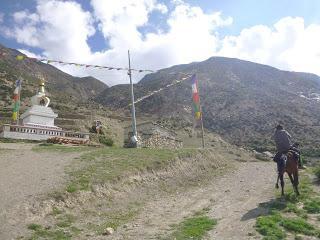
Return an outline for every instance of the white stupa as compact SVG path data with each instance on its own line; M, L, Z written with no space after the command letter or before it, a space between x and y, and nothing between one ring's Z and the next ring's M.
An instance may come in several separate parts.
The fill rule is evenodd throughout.
M77 139L76 144L89 142L89 133L82 133L78 132L66 131L61 128L54 125L54 120L58 117L49 106L50 100L46 95L44 87L44 81L41 81L39 85L39 89L38 93L31 98L32 106L27 109L20 117L21 121L17 123L9 124L5 124L0 127L0 138L24 139L33 140L46 140L53 137L58 137L61 139L68 139L68 141Z
M31 100L32 106L25 112L21 115L22 123L22 125L27 126L38 127L42 127L54 129L62 129L54 125L54 119L58 117L49 106L50 102L50 100L46 95L44 87L44 81L40 81L39 88L39 92L31 98Z

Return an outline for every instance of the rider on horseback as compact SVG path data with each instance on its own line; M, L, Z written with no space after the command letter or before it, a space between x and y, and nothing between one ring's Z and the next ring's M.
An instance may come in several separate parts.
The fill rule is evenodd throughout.
M300 156L300 152L297 148L298 144L292 144L291 137L291 135L285 130L284 130L283 126L279 124L276 128L273 138L276 144L277 152L274 158L274 161L277 162L278 171L279 171L284 168L284 166L285 162L283 157L285 157L284 155L288 153L291 150L295 155L298 160L298 162L299 168L303 168L302 165Z

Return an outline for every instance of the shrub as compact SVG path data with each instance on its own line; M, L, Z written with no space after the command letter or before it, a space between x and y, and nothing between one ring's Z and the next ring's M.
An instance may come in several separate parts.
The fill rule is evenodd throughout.
M99 137L99 141L100 143L105 145L108 146L113 146L114 144L114 143L113 139L102 135L100 136Z

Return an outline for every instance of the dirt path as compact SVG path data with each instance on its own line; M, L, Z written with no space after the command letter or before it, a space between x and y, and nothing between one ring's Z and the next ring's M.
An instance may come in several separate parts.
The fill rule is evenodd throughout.
M209 217L218 219L218 225L208 234L206 239L220 239L224 240L233 239L261 239L254 229L255 218L265 211L258 204L268 202L274 197L275 165L271 162L258 162L236 162L236 169L222 177L218 177L215 181L205 186L199 184L199 187L186 192L179 192L170 196L156 196L144 206L142 211L133 221L120 228L112 236L96 236L91 239L110 239L114 240L135 239L161 239L167 236L172 229L172 224L179 224L186 217L192 216L195 212L207 208ZM17 233L23 236L26 230L23 213L19 214L25 204L29 205L39 200L39 196L46 195L63 185L65 178L64 169L73 159L82 153L36 152L32 150L33 144L0 144L0 239L11 239L12 233L17 237Z
M58 188L63 182L65 177L64 170L65 168L75 156L80 155L77 153L67 153L62 154L58 152L36 152L31 149L36 145L34 144L20 144L16 143L12 144L8 144L0 143L0 217L0 239L11 239L11 233L25 229L25 226L21 226L23 220L19 214L19 210L24 203L35 201L35 198L40 196L46 193L51 192Z
M244 240L251 239L260 239L260 236L254 231L255 218L261 214L264 210L258 207L260 203L269 202L274 196L275 167L273 163L269 162L248 162L244 163L239 163L239 168L232 173L218 179L212 184L187 193L180 193L173 197L159 199L148 204L139 216L135 219L133 223L127 225L109 239L158 239L167 235L171 228L172 224L177 224L182 221L184 217L190 216L196 211L206 208L210 209L208 215L213 218L218 219L218 224L214 230L209 233L207 239L221 239L225 240L230 239Z

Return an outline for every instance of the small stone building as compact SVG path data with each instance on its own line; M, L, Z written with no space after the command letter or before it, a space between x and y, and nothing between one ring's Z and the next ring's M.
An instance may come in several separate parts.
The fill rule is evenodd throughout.
M165 128L160 126L153 122L145 122L137 125L138 139L139 145L140 147L153 148L180 148L183 146L183 142L179 139L177 139L177 137L175 133ZM124 133L125 134L124 138L127 140L132 136L132 126L131 125L127 127L126 126ZM126 145L128 141L126 141L125 142L125 146L128 146Z

